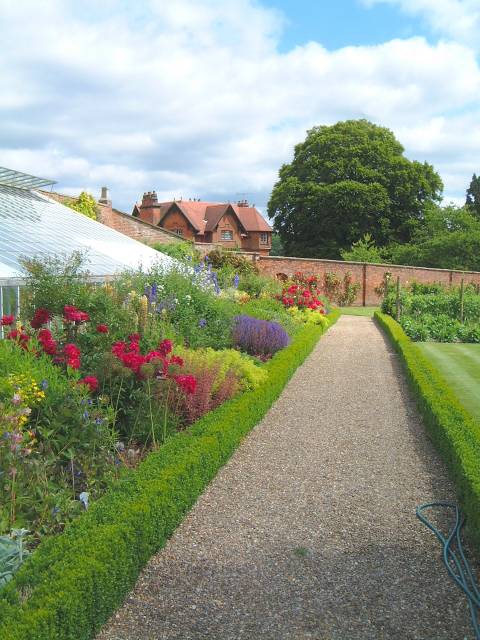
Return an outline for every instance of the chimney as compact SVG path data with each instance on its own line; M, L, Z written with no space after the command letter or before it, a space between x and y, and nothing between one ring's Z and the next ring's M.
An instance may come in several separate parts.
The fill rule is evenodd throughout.
M237 202L237 206L240 207L248 207L248 201L246 200L240 200Z
M102 187L101 190L101 196L99 200L97 201L101 204L103 204L111 207L112 206L112 202L109 195L109 189L106 187Z
M152 191L150 192L145 192L142 198L142 202L139 208L139 218L144 221L154 225L158 225L160 218L161 211L156 192Z

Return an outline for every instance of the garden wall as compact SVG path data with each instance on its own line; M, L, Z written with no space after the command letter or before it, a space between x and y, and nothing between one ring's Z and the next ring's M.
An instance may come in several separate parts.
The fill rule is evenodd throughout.
M128 236L133 239L150 245L155 243L166 244L177 243L182 242L182 238L176 234L165 230L127 214L114 209L110 206L99 203L98 207L99 211L98 217L98 221L115 230Z
M430 283L437 282L445 284L460 284L463 277L466 283L473 282L480 285L480 272L467 272L439 269L395 265L349 262L321 259L314 259L273 256L264 256L256 255L254 259L261 272L267 275L275 276L283 274L289 277L299 271L307 275L318 275L322 284L324 272L332 272L341 278L346 272L351 271L354 282L358 282L361 286L354 304L358 306L373 305L378 305L382 297L374 291L382 284L386 272L391 273L393 281L399 276L402 285L412 282Z

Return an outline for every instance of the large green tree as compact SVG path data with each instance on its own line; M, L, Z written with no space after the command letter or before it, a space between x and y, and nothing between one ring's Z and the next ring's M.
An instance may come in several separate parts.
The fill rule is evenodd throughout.
M468 189L466 193L466 205L476 216L480 217L480 176L477 177L475 173L474 173Z
M439 200L443 186L440 178L431 165L408 160L403 154L404 150L391 131L364 120L350 120L330 126L318 126L308 131L305 141L296 145L293 162L282 166L268 205L269 216L274 219L274 228L282 240L286 255L313 257L339 258L341 252L368 233L376 244L381 247L393 242L408 242L423 216L426 203Z

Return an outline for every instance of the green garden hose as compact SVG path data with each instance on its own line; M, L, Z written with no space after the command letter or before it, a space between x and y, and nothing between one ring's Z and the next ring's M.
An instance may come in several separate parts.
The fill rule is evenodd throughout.
M475 636L475 640L480 640L479 614L480 606L480 593L472 573L471 568L465 556L461 540L461 530L465 522L465 518L456 504L447 502L434 502L418 506L416 510L417 517L432 531L443 546L443 561L450 576L466 595L468 602ZM441 508L454 510L455 516L455 523L446 538L439 529L432 524L424 514L424 511L431 508ZM456 550L452 549L452 544L456 544Z

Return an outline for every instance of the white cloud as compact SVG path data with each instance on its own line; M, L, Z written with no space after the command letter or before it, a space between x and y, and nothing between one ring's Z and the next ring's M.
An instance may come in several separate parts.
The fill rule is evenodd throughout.
M362 0L364 5L371 6L382 3L399 6L406 13L415 16L421 16L436 33L470 45L478 47L478 35L480 28L480 5L479 0Z
M171 4L158 0L131 3L115 0L74 2L57 0L2 0L0 76L3 84L0 99L0 164L58 180L61 186L73 189L110 187L115 205L129 210L144 190L156 188L161 196L231 198L243 191L261 207L265 205L281 164L291 158L294 144L302 140L308 127L363 116L393 129L412 158L431 161L443 171L449 197L457 197L480 166L480 131L475 113L480 86L480 71L474 52L467 45L452 41L430 44L420 37L393 40L374 46L347 47L330 52L315 41L280 54L277 46L283 17L251 0L177 0Z

